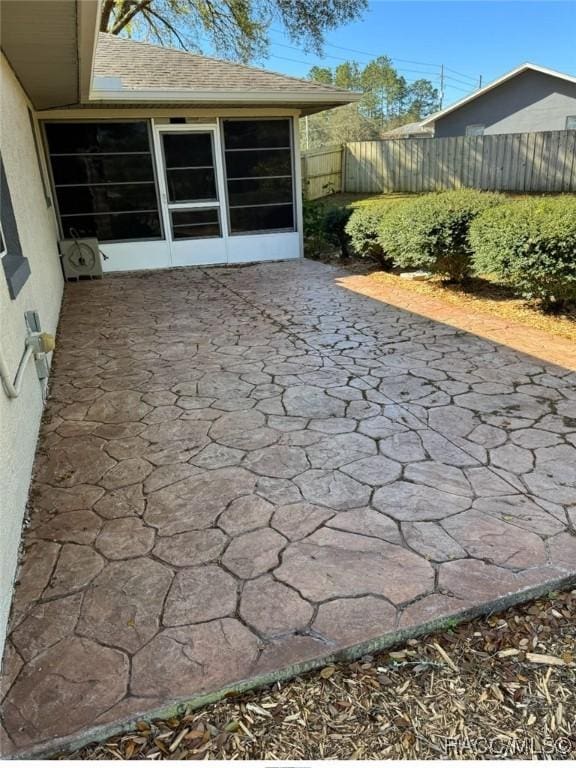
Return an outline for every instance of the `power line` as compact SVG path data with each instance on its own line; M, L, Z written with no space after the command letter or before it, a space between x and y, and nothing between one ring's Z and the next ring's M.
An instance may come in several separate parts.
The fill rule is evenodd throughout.
M453 73L461 76L471 80L475 82L477 82L478 78L467 74L465 74L456 70L446 67L446 70Z
M466 94L471 94L474 90L473 88L467 89L461 88L452 84L448 84L448 88L462 92Z
M270 59L278 59L284 61L288 61L294 63L305 64L308 66L313 66L311 62L304 61L304 60L281 56L272 53L267 57ZM429 78L432 83L435 84L438 82L439 76L437 75L430 75ZM403 78L407 84L412 84L418 81L416 79Z
M467 88L462 88L456 85L452 82L445 82L449 79L452 80L451 76L444 74L443 79L441 74L428 73L428 79L434 86L439 86L442 91L443 84L446 89L451 89L468 94L475 89L471 86ZM312 63L304 60L270 53L268 57L270 59L277 59L283 61L288 61L294 63L304 64L310 67L314 65ZM406 83L409 85L417 82L417 79L404 78ZM462 81L456 81L462 84Z
M421 74L430 76L437 75L437 73L433 73L426 70L417 70L401 67L396 67L397 71L402 72L409 72L413 74ZM326 58L338 60L345 62L349 61L349 58L327 54L323 54L321 57L314 54L305 54L306 55L312 55L316 58L322 60ZM271 45L290 49L302 52L302 49L295 46L277 42L276 40L271 41ZM372 62L369 60L361 60L357 63L362 63L367 64ZM438 65L429 64L424 66L433 66L438 68Z
M359 54L374 58L383 55L361 50L333 44L324 41L323 45L328 47ZM402 59L388 56L391 61L395 61L422 66L433 66L438 67L439 65L428 62L415 61ZM284 34L283 30L276 29L271 27L270 30L280 34Z
M474 86L444 73L444 79L446 87L454 89L463 92L468 93L474 90ZM313 62L309 62L302 59L297 59L272 53L267 57L270 59L276 59L284 61L288 61L294 63L304 64L310 67L314 66ZM427 79L435 85L441 84L442 78L440 74L436 73L422 73L427 75ZM419 79L411 78L404 78L408 84L413 84ZM467 86L466 88L462 88L454 84L454 82ZM402 70L396 70L401 73ZM403 70L405 73L408 70Z
M477 78L474 82L474 85L470 84L467 82L460 79L456 78L451 75L446 75L445 73L445 78L466 86L467 86L471 89L472 89L477 86L478 80Z
M363 50L346 47L324 42L323 45L332 48L375 58L382 55ZM434 67L439 70L442 65L437 63L409 60L387 56L392 62L399 62L421 66ZM474 83L478 83L478 78L447 67L445 67L445 70L469 79ZM284 35L284 31L276 28L270 27L270 31ZM276 41L272 41L273 44L284 45ZM294 47L295 50L301 50L301 49Z
M405 61L409 63L419 64L438 68L439 72L431 72L420 70L413 70L401 68L397 68L398 73L407 72L425 75L435 85L442 87L444 83L449 88L468 93L473 89L471 85L468 91L457 87L450 82L446 84L445 80L451 80L467 86L468 84L450 75L442 74L442 70L448 69L440 65L418 62L411 62L408 60L394 59L387 57L392 61ZM276 59L293 63L303 64L309 67L316 66L313 62L280 55L272 53L266 57L270 59ZM272 40L271 45L294 50L299 52L303 49L297 47ZM322 57L304 52L304 55L313 55L316 59L329 58L344 61L349 61L346 58L335 56L329 54ZM372 54L358 51L340 46L334 46L330 44L325 44L343 50L347 50L378 58L377 54ZM406 84L412 84L418 81L416 79L405 78ZM199 38L210 44L210 39L200 34ZM367 64L370 61L360 61L359 63Z

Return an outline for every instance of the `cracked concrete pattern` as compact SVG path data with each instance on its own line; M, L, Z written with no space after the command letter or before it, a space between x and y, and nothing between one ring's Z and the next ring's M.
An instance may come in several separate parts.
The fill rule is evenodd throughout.
M49 402L36 461L24 561L14 599L11 627L4 663L2 718L4 753L21 753L96 726L122 722L172 701L188 699L294 665L324 658L351 646L418 630L424 624L562 583L576 576L576 374L458 330L350 292L338 283L343 273L318 263L300 262L233 268L194 269L108 277L104 281L67 286Z

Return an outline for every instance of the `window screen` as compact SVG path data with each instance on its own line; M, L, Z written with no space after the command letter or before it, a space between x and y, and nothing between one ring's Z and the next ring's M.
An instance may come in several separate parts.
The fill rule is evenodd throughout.
M191 210L175 210L171 212L172 231L173 239L192 239L212 237L220 237L221 233L219 215L219 209L215 208L198 208Z
M257 232L294 229L293 167L291 143L291 128L289 120L225 120L224 125L224 140L227 192L231 234L242 234Z
M571 115L573 116L567 116L566 119L566 130L576 130L576 115Z
M485 124L472 124L467 126L466 125L465 136L483 136L485 131Z
M49 123L45 126L55 190L63 236L95 236L103 242L128 240L157 239L162 236L152 155L147 122L77 123Z
M216 181L213 157L212 133L187 132L182 133L164 133L162 136L168 196L170 202L180 203L189 202L212 201L217 199Z

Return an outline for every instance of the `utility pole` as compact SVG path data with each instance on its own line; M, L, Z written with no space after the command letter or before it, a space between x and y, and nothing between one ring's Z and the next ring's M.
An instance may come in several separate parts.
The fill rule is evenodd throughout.
M442 63L440 66L440 109L444 108L443 107L444 96L445 82L444 66Z
M478 89L481 89L482 87L483 78L482 75L479 76Z

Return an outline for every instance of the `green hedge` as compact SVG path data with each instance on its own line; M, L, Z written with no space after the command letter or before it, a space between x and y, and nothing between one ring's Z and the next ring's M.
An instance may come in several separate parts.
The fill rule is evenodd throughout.
M518 290L524 297L540 299L545 308L551 308L576 299L576 197L556 197L552 198L535 198L512 201L482 213L471 225L470 241L474 251L474 265L477 272L494 274Z
M349 251L350 239L346 229L347 225L352 213L351 209L346 206L331 206L326 209L323 218L322 224L324 236L327 242L339 249L341 258L349 258Z
M356 208L352 213L346 227L346 231L350 239L351 248L357 256L376 260L384 267L388 268L392 267L392 260L379 241L379 231L384 220L399 203L405 203L405 200L400 200L381 203L377 203Z
M304 226L304 242L306 255L311 258L321 258L330 255L336 246L342 258L347 258L349 254L349 237L345 230L352 211L346 206L327 205L317 201L303 201Z
M502 202L505 198L497 194L465 189L424 195L396 207L382 219L379 231L379 242L385 252L391 256L397 266L404 268L420 268L445 276L454 281L461 281L469 275L471 270L471 250L468 236L470 223L481 212Z

